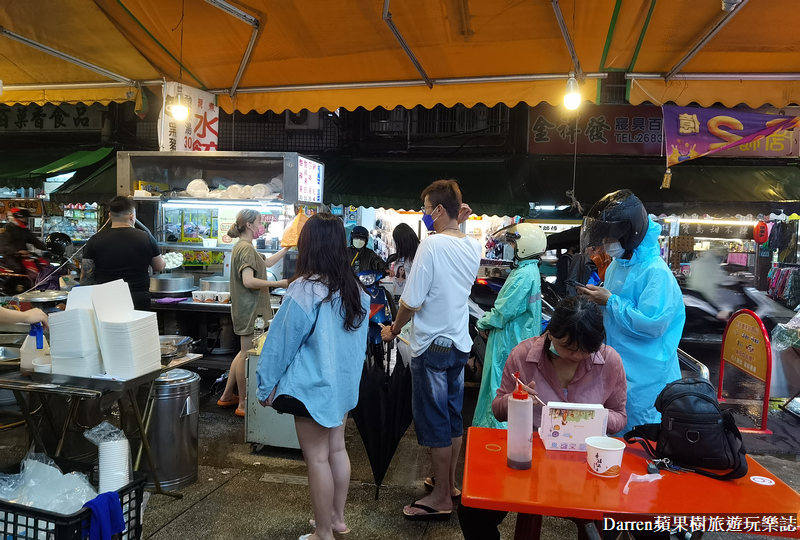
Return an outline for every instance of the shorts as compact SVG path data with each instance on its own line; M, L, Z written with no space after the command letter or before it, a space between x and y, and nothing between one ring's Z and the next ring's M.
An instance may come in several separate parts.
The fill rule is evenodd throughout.
M462 413L464 382L464 367L467 362L469 353L460 351L453 345L446 349L434 343L421 355L411 359L412 387L412 411L418 443L423 446L435 448L449 447L452 443L451 439L463 436L463 424Z
M273 409L282 414L289 414L295 416L307 418L312 418L305 405L300 400L288 395L283 394L276 397L273 401L271 405Z

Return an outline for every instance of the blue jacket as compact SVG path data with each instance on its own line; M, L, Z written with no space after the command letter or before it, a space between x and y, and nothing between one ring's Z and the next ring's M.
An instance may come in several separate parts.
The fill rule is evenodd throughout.
M631 260L615 258L607 269L604 285L612 294L604 310L604 320L606 332L606 343L620 354L625 369L627 384L627 408L628 422L623 432L636 425L660 422L660 415L654 407L655 399L667 383L681 378L677 352L685 320L685 312L681 291L667 264L661 259L658 238L661 227L651 220L643 242L634 250Z
M365 357L370 299L366 292L361 292L362 305L367 313L357 331L345 330L338 293L330 301L322 302L329 292L326 286L300 278L289 285L281 306L270 326L257 367L257 398L265 402L277 384L276 397L282 395L292 396L304 404L314 420L324 427L331 428L341 425L345 414L354 408L358 402L359 388Z
M538 336L541 332L541 314L542 310L541 291L541 279L537 260L521 261L519 267L513 270L504 284L491 310L484 315L477 323L478 330L490 330L486 351L479 394L472 426L504 429L508 426L494 417L492 410L492 403L501 384L504 367L511 350L524 340Z

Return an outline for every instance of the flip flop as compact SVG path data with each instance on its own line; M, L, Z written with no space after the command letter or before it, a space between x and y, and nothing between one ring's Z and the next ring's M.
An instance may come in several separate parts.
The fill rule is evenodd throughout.
M239 400L237 397L236 399L230 401L226 401L218 400L216 404L220 407L225 408L236 406L240 405L239 404Z
M235 411L236 416L244 418L246 416L246 412L243 410L237 407Z
M445 511L440 511L425 505L415 502L410 505L411 508L417 508L422 510L426 513L416 514L408 513L404 508L403 514L406 518L412 521L446 521L450 519L453 510Z
M435 478L431 477L425 477L423 484L425 488L428 492L432 492L435 486ZM457 493L455 495L451 495L451 499L459 499L462 494L461 489L455 488Z
M339 531L333 530L333 535L336 540L347 540L349 534L351 533L351 529L348 527L343 531ZM314 519L309 519L309 524L312 528L316 529L316 523Z

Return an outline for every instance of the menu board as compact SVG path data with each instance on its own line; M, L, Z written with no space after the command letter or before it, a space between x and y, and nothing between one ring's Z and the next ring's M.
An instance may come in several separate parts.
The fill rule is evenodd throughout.
M310 160L298 155L298 201L318 203L322 203L323 177L324 165Z

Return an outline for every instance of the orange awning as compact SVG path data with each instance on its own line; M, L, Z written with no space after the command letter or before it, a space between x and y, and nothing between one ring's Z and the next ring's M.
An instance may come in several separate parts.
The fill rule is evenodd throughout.
M567 73L575 69L549 0L394 0L389 7L395 25L434 86L429 89L383 18L381 0L304 0L300 2L260 0L228 0L228 4L259 21L249 61L244 67L233 101L228 97L253 34L253 26L204 1L152 0L43 0L39 2L0 1L0 27L120 75L121 81L59 59L0 35L0 74L6 87L0 102L121 101L132 99L132 89L165 78L216 92L224 109L250 111L348 108L474 104L562 102ZM719 1L610 0L559 4L584 73L623 71L629 75L631 103L672 101L684 105L692 102L783 106L800 100L796 81L789 74L800 73L800 59L794 37L800 16L793 0L749 1L671 80L664 82L663 77L723 15ZM708 74L762 74L768 81L709 80ZM590 77L582 88L583 99L596 100L598 83Z

